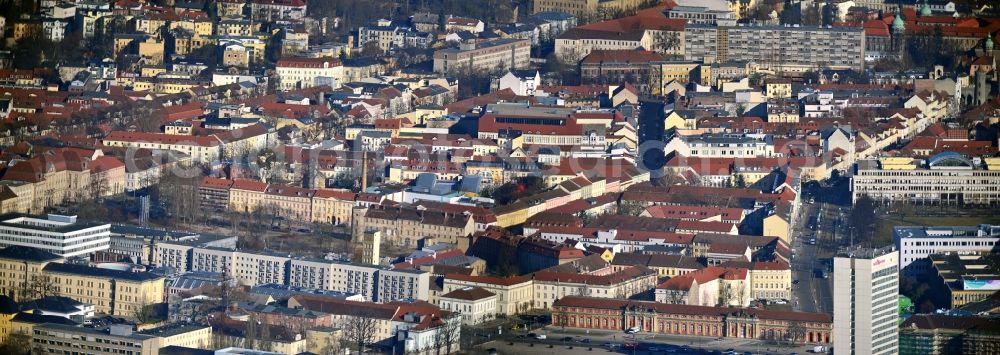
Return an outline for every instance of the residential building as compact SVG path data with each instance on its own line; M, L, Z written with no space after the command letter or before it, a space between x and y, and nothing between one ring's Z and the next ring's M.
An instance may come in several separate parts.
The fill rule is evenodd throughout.
M336 89L343 84L344 72L344 67L341 61L335 58L283 58L278 61L275 67L276 74L278 78L278 86L280 90L289 90L326 85Z
M752 61L759 64L763 68L781 72L801 72L819 68L863 70L865 61L865 33L861 28L839 27L784 26L752 26L720 27L698 24L689 24L684 28L683 53L685 60L703 60L707 62Z
M425 301L429 299L430 279L430 274L424 271L413 269L382 269L378 271L378 295L377 300L383 301L400 300L420 300Z
M95 252L108 250L110 243L110 224L78 221L76 216L68 216L52 214L45 216L39 216L19 214L0 215L0 247L19 246L37 248L64 258L82 256L86 257Z
M838 255L834 258L833 285L834 300L833 315L833 347L840 354L898 354L898 327L899 253L890 247L883 249L860 249Z
M456 48L448 48L434 51L433 70L437 73L453 73L465 71L474 71L497 72L509 69L522 69L529 65L531 45L530 40L516 39L499 39L473 44L466 44Z
M1000 226L983 224L978 226L898 226L893 228L893 238L900 255L900 270L908 276L924 276L933 269L928 255L936 254L957 253L961 255L990 253L994 251L997 243L1000 242Z

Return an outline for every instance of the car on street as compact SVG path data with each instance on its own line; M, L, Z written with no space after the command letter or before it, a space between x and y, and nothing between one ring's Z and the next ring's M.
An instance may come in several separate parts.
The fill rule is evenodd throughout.
M585 338L580 340L581 343L590 343L590 339L589 338Z
M639 332L639 328L633 327L632 328L628 328L626 331L626 333L630 334L634 334Z

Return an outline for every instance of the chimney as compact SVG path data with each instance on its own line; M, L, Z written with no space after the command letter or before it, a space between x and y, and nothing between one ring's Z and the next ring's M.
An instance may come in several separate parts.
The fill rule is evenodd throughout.
M364 192L367 190L367 176L368 170L367 151L363 152L362 180L362 184L361 191Z

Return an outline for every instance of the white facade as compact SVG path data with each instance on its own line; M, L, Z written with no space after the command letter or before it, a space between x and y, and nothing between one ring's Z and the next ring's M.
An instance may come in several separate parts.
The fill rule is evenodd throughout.
M23 215L9 215L10 218L0 221L0 247L23 246L38 248L65 258L77 256L86 256L94 252L108 250L110 243L110 224L77 223L76 216L66 216L50 214L46 217Z
M668 154L675 151L680 155L688 157L746 158L755 157L770 157L775 156L773 140L770 135L756 134L737 135L727 134L706 134L699 136L676 136L668 142L664 148L664 153Z
M439 300L440 309L457 313L462 315L462 323L471 325L478 324L493 319L495 316L497 308L497 296L494 295L483 298L477 299L469 299L442 297Z
M894 241L900 253L899 266L901 271L907 275L914 276L923 275L932 269L930 261L927 257L932 254L956 253L962 255L986 253L991 252L1000 239L1000 226L982 225L978 226L940 227L894 227Z
M537 88L541 81L540 75L537 70L533 76L520 76L512 72L509 72L499 79L499 84L497 90L501 91L505 89L511 89L516 95L523 96L534 96L536 87Z
M891 248L881 250L858 250L851 255L839 256L834 259L834 298L833 349L838 354L898 354L898 309L899 253Z
M295 58L279 60L275 70L278 78L278 86L280 90L291 90L322 85L329 85L333 88L339 88L344 74L344 68L342 64L339 60L331 58Z

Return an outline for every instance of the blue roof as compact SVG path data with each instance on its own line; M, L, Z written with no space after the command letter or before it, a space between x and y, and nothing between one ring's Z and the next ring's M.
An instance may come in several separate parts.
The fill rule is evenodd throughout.
M956 152L952 151L944 151L927 159L928 166L932 167L944 163L952 162L953 163L958 163L969 167L973 167L974 165L969 159L962 155Z

